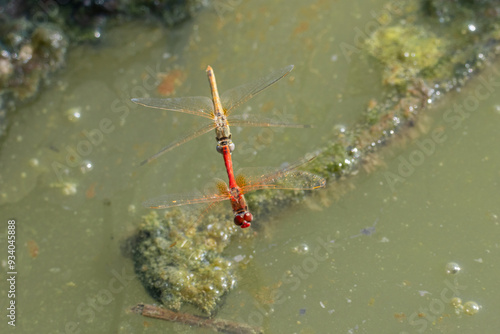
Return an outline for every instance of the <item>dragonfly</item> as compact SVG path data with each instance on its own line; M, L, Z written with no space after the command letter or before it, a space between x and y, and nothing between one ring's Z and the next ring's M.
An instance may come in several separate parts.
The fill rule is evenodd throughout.
M225 92L219 96L215 75L211 66L207 67L206 71L211 91L212 98L201 96L173 98L133 98L131 102L147 107L190 114L210 119L212 121L205 124L200 128L191 133L164 147L154 155L141 162L140 165L146 164L154 160L163 154L178 147L179 146L208 132L215 129L217 145L216 148L219 153L222 153L222 146L228 146L232 152L235 147L230 129L229 124L240 126L273 127L307 128L311 125L292 124L276 122L265 119L259 119L255 116L251 117L230 116L233 111L239 106L283 78L291 72L294 67L293 65L289 65L252 82L236 87Z
M203 203L213 205L221 201L230 200L234 216L233 222L242 228L248 228L253 220L253 216L249 209L246 201L244 195L257 190L268 189L303 190L315 190L326 186L326 181L323 177L304 171L296 169L313 160L316 156L306 159L302 159L283 168L274 170L256 169L253 174L240 174L235 176L233 172L230 147L226 145L220 148L228 171L229 185L221 180L217 180L214 189L206 194L196 193L181 195L166 195L146 201L142 204L146 207L154 209L164 209L178 206Z

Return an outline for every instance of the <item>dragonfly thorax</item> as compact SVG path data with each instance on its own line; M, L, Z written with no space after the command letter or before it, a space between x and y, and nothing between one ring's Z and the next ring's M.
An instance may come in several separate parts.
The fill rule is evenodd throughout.
M222 126L216 126L215 131L216 132L215 135L216 140L219 141L226 139L230 139L231 138L231 134L229 126L225 125L220 125Z

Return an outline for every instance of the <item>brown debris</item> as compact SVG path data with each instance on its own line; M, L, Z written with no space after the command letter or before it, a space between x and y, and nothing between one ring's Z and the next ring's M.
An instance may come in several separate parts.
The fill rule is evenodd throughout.
M264 333L261 327L253 327L247 324L234 322L221 319L212 319L204 317L201 317L186 313L175 312L164 308L152 305L140 303L130 309L132 312L148 317L176 322L192 326L208 328L220 333L239 334L255 334Z

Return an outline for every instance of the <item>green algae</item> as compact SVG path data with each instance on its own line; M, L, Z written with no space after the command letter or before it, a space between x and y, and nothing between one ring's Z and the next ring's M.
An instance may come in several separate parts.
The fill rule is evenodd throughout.
M467 10L462 20L446 21L435 12L429 13L428 1L422 1L420 8L413 3L396 18L393 24L387 23L372 34L364 44L363 55L382 65L380 76L385 92L380 101L372 100L360 120L350 127L333 127L331 139L317 154L316 159L301 168L325 178L330 182L357 174L361 167L368 171L373 169L376 151L391 141L399 133L414 126L428 105L450 91L462 85L496 55L498 42L497 14L493 15L483 8L494 5L492 1L477 1L482 10L474 11ZM232 216L226 206L220 206L201 219L183 208L170 211L161 219L155 214L148 215L139 229L135 260L137 271L147 289L160 301L170 308L177 309L186 303L195 305L206 314L214 315L224 297L237 283L237 271L233 263L221 254L234 237L251 237L252 234L235 227L232 222ZM311 193L306 191L278 191L264 190L246 195L249 206L256 218L256 223L251 226L258 230L258 220L270 214L274 214L293 204L303 201ZM480 33L463 32L470 22L482 22L481 27L493 27ZM434 2L451 7L452 2ZM466 4L453 2L458 6L470 6L471 1Z
M383 82L387 84L397 86L405 86L408 82L408 78L412 78L417 76L427 69L434 68L446 52L446 44L445 40L439 38L433 33L428 31L422 27L416 26L389 26L377 30L366 42L367 51L384 64Z
M229 242L229 236L235 232L236 228L233 224L210 223L210 217L203 221L208 224L202 233L196 226L197 216L180 210L172 210L165 216L163 220L159 220L156 211L145 216L135 240L134 260L136 264L136 272L147 285L148 291L170 309L178 310L183 303L187 302L197 307L208 314L212 314L216 311L218 303L227 292L234 287L236 279L233 263L220 255Z

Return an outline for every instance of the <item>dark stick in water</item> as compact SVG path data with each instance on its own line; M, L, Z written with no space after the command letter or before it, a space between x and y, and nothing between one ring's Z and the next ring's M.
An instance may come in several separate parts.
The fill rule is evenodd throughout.
M209 328L221 333L238 334L262 334L263 332L262 328L258 327L253 327L243 323L239 323L220 319L212 319L201 317L186 313L175 312L164 308L152 305L140 303L130 309L133 312L148 317L177 322L188 325Z

